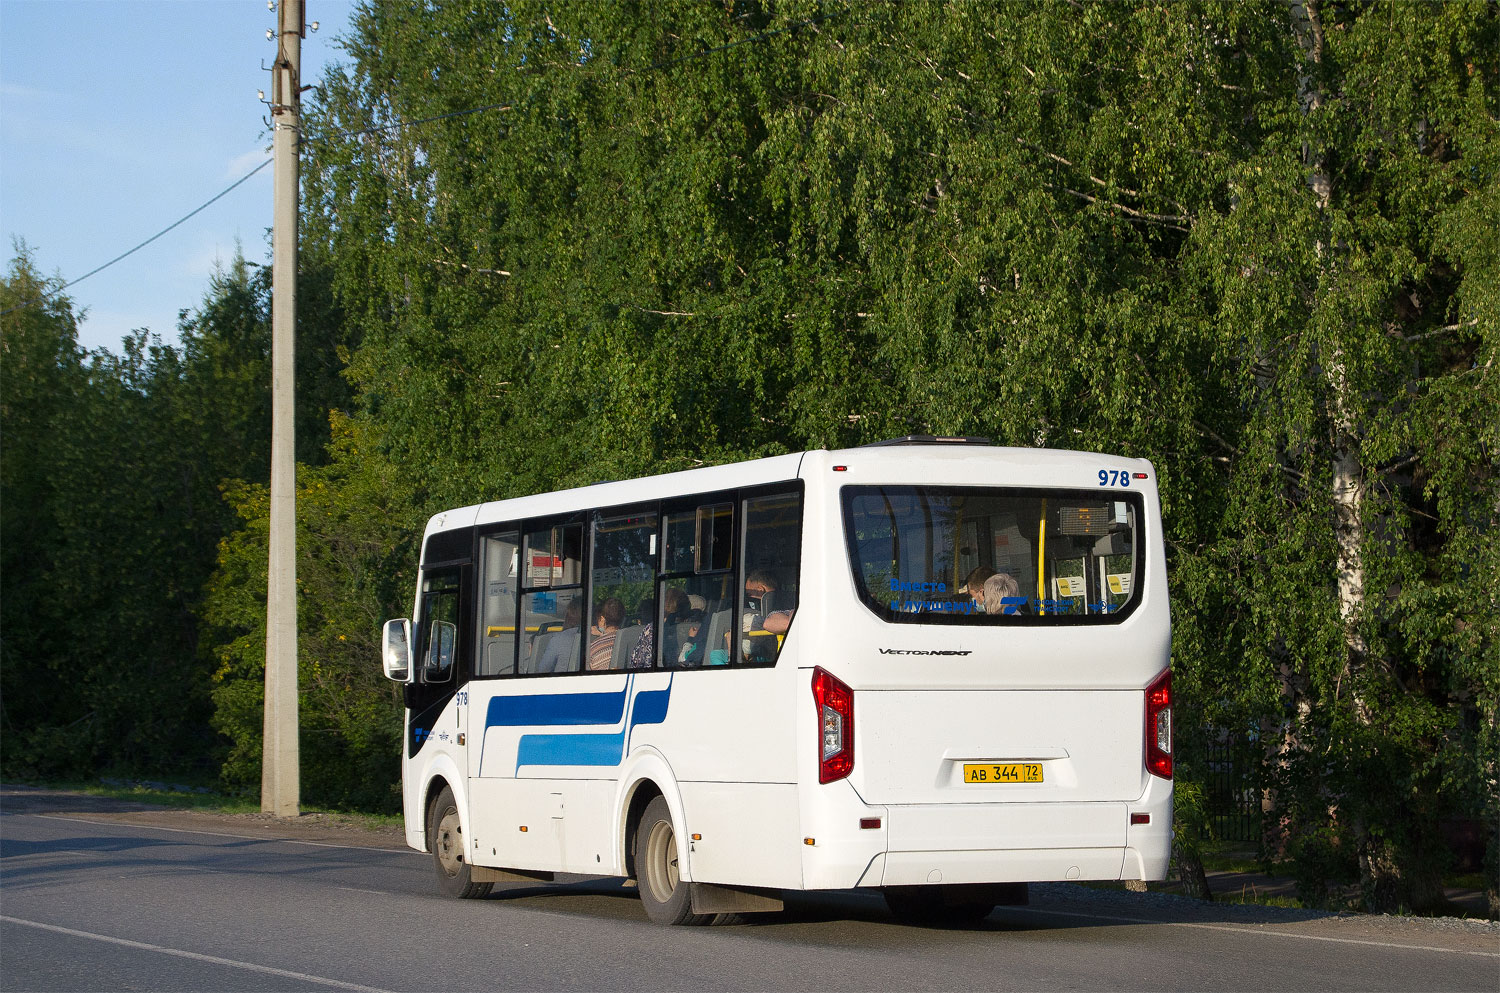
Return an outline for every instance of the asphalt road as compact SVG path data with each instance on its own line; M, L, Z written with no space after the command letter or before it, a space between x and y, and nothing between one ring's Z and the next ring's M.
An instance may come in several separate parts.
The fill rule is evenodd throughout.
M453 901L436 895L428 857L407 851L168 828L64 814L17 812L0 815L0 988L7 990L681 990L740 989L881 990L969 989L1336 990L1500 990L1500 928L1482 923L1319 915L1301 911L1205 905L1179 898L1060 886L1035 887L1032 907L999 910L975 930L940 930L898 926L877 897L854 895L789 900L787 911L737 926L668 929L649 924L632 890L610 880L500 887L484 901Z

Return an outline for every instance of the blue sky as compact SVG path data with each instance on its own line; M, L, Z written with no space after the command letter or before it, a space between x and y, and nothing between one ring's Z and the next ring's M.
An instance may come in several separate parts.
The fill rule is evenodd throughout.
M265 110L255 93L270 86L262 67L275 56L265 31L276 23L264 0L0 0L0 227L7 270L16 238L26 240L42 273L71 280L133 247L216 195L270 156ZM119 350L123 336L143 326L175 343L178 311L200 305L216 265L232 259L238 243L251 261L268 262L273 173L269 166L225 197L145 249L68 289L77 310L87 312L78 332L81 347ZM304 83L316 82L325 63L341 59L334 41L344 30L352 9L348 0L306 0L307 20L321 23L302 43Z

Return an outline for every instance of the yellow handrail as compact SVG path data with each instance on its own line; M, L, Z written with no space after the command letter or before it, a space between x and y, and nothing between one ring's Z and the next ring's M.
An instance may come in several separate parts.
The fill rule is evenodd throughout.
M1042 501L1041 516L1039 526L1038 551L1038 580L1037 584L1038 616L1046 615L1044 605L1046 601L1045 590L1045 543L1047 502L1045 497Z
M552 631L553 632L563 630L561 622L549 622L526 626L523 630L529 633ZM505 626L493 625L486 627L485 633L486 637L495 637L508 633L514 633L517 628L513 625Z

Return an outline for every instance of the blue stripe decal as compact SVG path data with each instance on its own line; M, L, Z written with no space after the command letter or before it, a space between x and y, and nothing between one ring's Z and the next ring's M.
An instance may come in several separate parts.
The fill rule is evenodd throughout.
M516 772L526 765L583 766L616 766L622 761L629 735L637 725L663 723L669 709L672 675L665 689L638 692L635 697L627 726L619 732L598 734L523 734L518 741ZM620 694L621 705L635 682L635 673L628 677L625 690ZM616 694L592 694L612 697Z
M539 734L522 736L518 744L517 771L524 765L617 766L622 758L625 731L609 734Z
M631 728L643 724L659 724L664 722L668 709L671 691L670 680L668 686L662 690L642 691L637 695L632 713L630 724Z
M492 697L488 706L486 727L519 726L582 726L618 723L624 714L629 682L620 692L521 695Z

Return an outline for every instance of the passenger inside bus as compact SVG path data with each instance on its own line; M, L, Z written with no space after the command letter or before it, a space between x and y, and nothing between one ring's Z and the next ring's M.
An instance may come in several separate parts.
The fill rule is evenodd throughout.
M772 573L765 569L756 569L747 576L745 584L746 622L754 621L754 626L744 629L747 634L752 630L760 630L779 635L785 634L789 627L795 608L795 597L781 594L779 584ZM783 605L782 600L790 601Z
M703 610L690 607L678 625L680 649L677 654L676 664L680 666L699 666L703 664L703 655L704 643L700 636L703 632Z
M674 587L666 587L662 594L663 618L663 630L675 633L677 624L689 609L689 601L687 595L681 590ZM640 638L630 656L627 668L651 668L654 662L655 640L655 622L644 625ZM667 644L666 659L675 659L676 644Z
M998 573L985 580L982 588L984 612L989 615L1014 614L1019 612L1022 599L1019 595L1019 585L1015 577L1007 573Z
M550 637L542 651L534 671L540 673L567 672L577 669L579 630L582 621L583 605L581 598L574 597L565 608L563 629Z
M979 610L985 610L985 583L998 573L995 569L987 565L979 565L970 571L963 584L962 592L966 593Z
M625 608L619 597L609 597L602 602L595 614L587 660L587 668L591 671L609 670L612 651L618 633L625 619Z

